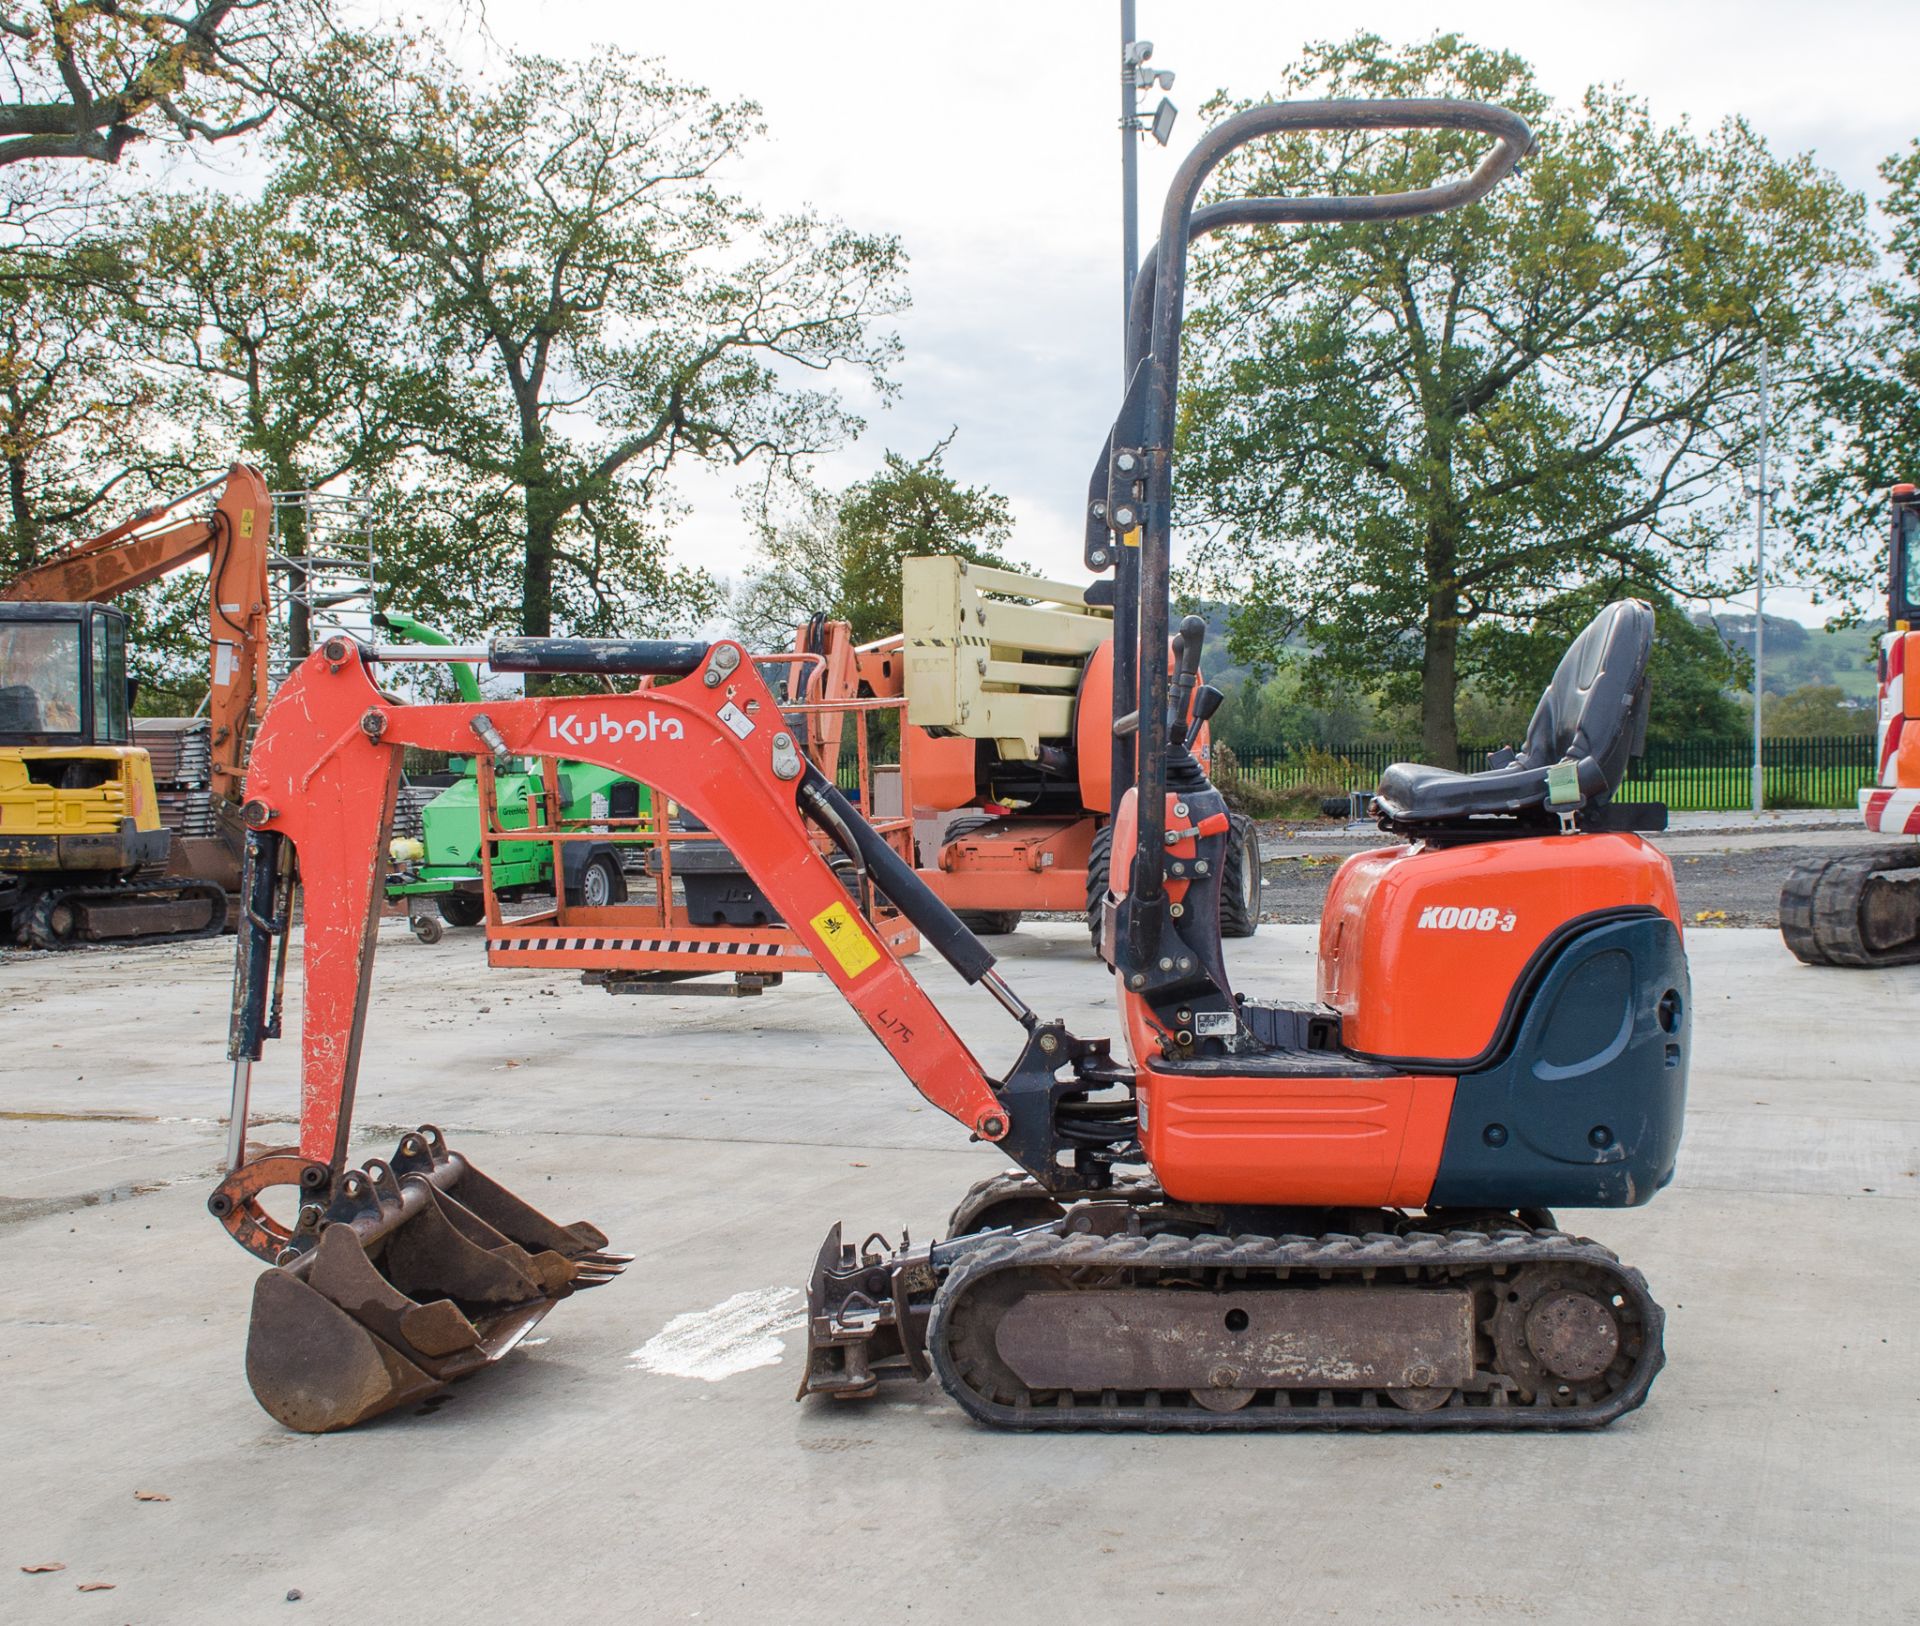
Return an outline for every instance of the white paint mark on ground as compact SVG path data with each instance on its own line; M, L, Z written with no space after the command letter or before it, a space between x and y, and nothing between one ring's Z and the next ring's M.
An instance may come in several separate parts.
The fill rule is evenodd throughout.
M784 1335L806 1324L802 1294L790 1286L752 1290L736 1294L707 1310L684 1313L671 1319L659 1334L631 1354L631 1367L660 1374L712 1382L782 1361Z

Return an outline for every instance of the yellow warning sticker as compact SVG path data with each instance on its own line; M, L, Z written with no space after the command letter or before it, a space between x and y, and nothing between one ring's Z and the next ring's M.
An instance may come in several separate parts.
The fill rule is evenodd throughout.
M1141 546L1142 532L1141 528L1137 526L1122 534L1121 540L1124 547L1137 548Z
M248 508L240 512L239 530L242 537L251 538L254 532L255 510Z
M811 918L810 926L847 976L857 976L880 960L882 953L858 923L845 903L836 902Z

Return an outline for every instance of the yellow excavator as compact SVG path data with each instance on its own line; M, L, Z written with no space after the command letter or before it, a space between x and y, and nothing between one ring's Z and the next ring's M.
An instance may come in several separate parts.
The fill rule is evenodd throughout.
M49 950L108 940L170 941L218 935L227 925L227 893L238 885L239 864L216 837L179 843L162 824L151 758L131 737L126 615L106 602L202 557L209 559L211 786L216 804L237 802L249 729L267 698L269 493L258 471L236 463L224 477L41 561L0 587L0 939ZM185 504L218 488L220 494L211 512L181 516Z

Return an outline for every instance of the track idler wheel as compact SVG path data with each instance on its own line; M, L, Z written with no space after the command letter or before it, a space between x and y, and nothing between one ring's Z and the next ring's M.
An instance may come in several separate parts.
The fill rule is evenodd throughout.
M439 1130L426 1126L403 1137L392 1163L375 1161L339 1176L327 1207L308 1203L271 1269L256 1282L246 1359L248 1381L262 1407L288 1428L313 1433L342 1429L437 1392L456 1379L504 1357L563 1297L616 1276L630 1259L604 1251L607 1238L590 1224L557 1225L447 1149ZM212 1201L221 1201L231 1183L245 1184L251 1164L224 1182ZM298 1180L299 1161L281 1152L275 1159Z

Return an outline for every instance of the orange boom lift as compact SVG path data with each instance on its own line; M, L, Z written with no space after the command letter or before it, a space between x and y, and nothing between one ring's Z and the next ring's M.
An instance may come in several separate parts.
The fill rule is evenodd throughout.
M211 1204L233 1236L271 1265L257 1285L247 1371L262 1405L296 1429L342 1428L497 1359L557 1300L625 1264L592 1225L557 1225L479 1174L429 1126L404 1137L394 1160L347 1164L354 1083L378 920L381 847L406 748L553 754L562 738L568 753L646 782L693 810L740 859L914 1088L1016 1169L967 1195L948 1238L921 1248L847 1247L833 1228L810 1276L804 1393L854 1398L931 1375L981 1423L1027 1430L1556 1429L1599 1427L1642 1403L1662 1362L1662 1313L1639 1273L1555 1223L1550 1208L1640 1205L1671 1178L1680 1136L1690 1038L1688 976L1669 865L1639 834L1662 816L1612 799L1644 731L1652 613L1634 600L1612 605L1577 639L1539 703L1522 750L1481 775L1401 764L1384 776L1373 808L1402 842L1349 860L1329 895L1313 1002L1264 1002L1233 990L1221 953L1218 896L1230 819L1193 750L1202 622L1189 617L1169 644L1169 546L1180 319L1189 238L1230 225L1403 219L1469 204L1500 181L1532 143L1526 123L1505 109L1445 101L1275 103L1238 114L1211 131L1177 172L1137 307L1134 381L1107 445L1099 543L1116 606L1113 878L1101 908L1121 1017L1120 1050L1030 1009L977 939L799 747L772 691L737 644L499 638L470 654L505 670L649 675L665 680L637 694L469 705L401 706L380 692L374 669L413 652L333 638L282 689L260 734L248 778L249 886L235 1003L234 1165ZM1323 129L1472 131L1492 142L1469 176L1405 195L1194 204L1220 158L1259 137ZM1012 1064L990 1072L855 909L814 835L823 832L962 977L998 1000L1020 1040ZM250 1158L244 1143L249 1065L276 1022L270 971L296 871L306 899L299 1146ZM297 1223L276 1228L258 1198L281 1182L299 1190Z

